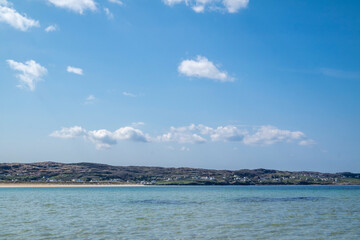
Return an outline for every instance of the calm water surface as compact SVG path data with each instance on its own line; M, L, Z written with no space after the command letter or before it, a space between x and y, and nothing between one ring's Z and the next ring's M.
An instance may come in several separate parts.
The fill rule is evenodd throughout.
M290 239L360 239L360 186L253 186L225 187L124 187L80 188L0 188L0 239Z

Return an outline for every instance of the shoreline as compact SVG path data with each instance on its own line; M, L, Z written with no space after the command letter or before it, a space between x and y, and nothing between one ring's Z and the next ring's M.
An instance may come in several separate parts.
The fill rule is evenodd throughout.
M132 184L108 184L104 183L94 184L87 184L65 183L11 183L0 183L0 189L3 188L47 188L45 187L52 188L60 187L71 188L78 188L85 187L89 188L94 187L92 188L101 187L204 187L202 186L209 187L211 186L214 187L244 186L301 186L359 186L359 184L326 184L294 185L278 185L274 184L264 185L154 185Z
M37 188L52 187L73 187L77 188L82 187L142 187L147 185L135 184L76 184L68 183L70 184L62 183L58 184L50 183L6 183L0 183L0 188L34 188L39 187Z

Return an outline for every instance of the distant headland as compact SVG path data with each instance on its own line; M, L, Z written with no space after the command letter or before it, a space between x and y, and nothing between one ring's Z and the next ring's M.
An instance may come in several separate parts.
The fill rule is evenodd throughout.
M263 169L257 169L251 170L247 169L237 170L217 170L193 168L170 168L138 166L113 166L104 164L90 163L73 163L69 164L54 162L41 162L37 163L0 163L0 184L19 183L49 184L94 185L148 185L316 185L341 185L360 184L360 173L340 172L342 173L325 173L306 171L295 171L297 172Z

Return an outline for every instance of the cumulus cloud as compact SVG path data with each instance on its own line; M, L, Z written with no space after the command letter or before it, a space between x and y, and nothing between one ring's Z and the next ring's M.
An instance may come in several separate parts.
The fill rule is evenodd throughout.
M83 75L83 70L81 68L71 67L73 66L68 66L67 68L67 72L72 73L79 75Z
M57 29L59 28L55 25L49 25L49 26L45 28L45 32L51 32L59 30Z
M80 137L89 141L95 144L97 149L109 148L113 145L117 144L120 141L127 140L137 142L150 142L150 137L142 132L141 130L128 126L118 129L113 132L105 129L93 130L89 131L79 126L75 126L68 128L63 128L60 130L55 131L50 134L51 137L62 138L66 139L73 138L78 138Z
M94 11L97 9L96 2L93 0L47 0L51 3L57 7L69 9L70 10L80 14L83 14L84 11L89 10Z
M193 124L189 126L180 127L176 128L177 127L171 127L169 132L157 137L157 141L162 142L167 142L188 143L205 143L207 140L203 137L195 133L197 127Z
M71 138L82 137L94 143L97 148L108 148L123 140L130 140L136 142L145 142L168 143L172 142L179 144L204 144L208 142L237 142L240 144L255 146L259 146L270 145L278 143L296 143L301 146L306 146L315 144L314 140L307 138L303 132L297 131L284 130L268 125L259 127L252 129L241 129L234 125L219 126L214 128L200 124L198 125L192 124L188 126L176 127L171 127L170 130L156 137L152 137L149 135L144 133L133 125L120 128L113 132L104 129L88 131L81 127L77 126L66 128L53 132L50 136L62 138ZM188 151L186 146L179 150ZM170 147L174 150L176 148Z
M27 31L30 28L35 27L39 27L40 25L38 21L27 17L26 15L22 15L15 10L12 6L13 5L5 0L0 0L0 22L4 22L8 24L16 29L23 31Z
M134 128L130 126L125 126L127 127L120 128L114 132L114 135L116 139L125 140L131 140L137 142L149 142L149 136L145 135L141 130L137 129Z
M307 138L303 132L298 131L282 130L272 126L262 126L251 130L247 129L240 129L234 125L220 126L214 128L200 124L198 125L190 124L192 125L177 128L171 127L169 132L157 137L156 140L160 142L195 143L204 143L210 141L217 142L215 141L230 142L238 142L247 145L269 145L284 142L284 143L295 142L301 146L305 146L315 144L313 140Z
M62 130L54 131L54 132L50 134L50 136L60 138L73 138L80 137L86 135L87 131L81 127L79 126L73 126L75 127L65 128L60 129Z
M195 59L191 59L182 61L178 67L178 71L182 74L189 77L206 78L222 82L230 82L234 81L234 78L230 77L229 77L227 73L223 71L221 71L210 61L205 57L201 56L197 56L197 58Z
M249 0L163 0L163 1L166 5L173 6L177 4L183 3L190 7L196 12L200 13L205 11L205 9L207 9L211 11L221 11L231 13L237 13L239 10L247 7L249 3Z
M10 59L11 60L7 60L7 62L11 69L12 69L19 72L20 73L16 75L19 80L20 80L20 84L16 86L22 88L27 87L30 91L34 91L35 90L35 86L37 82L42 80L42 77L46 75L47 73L47 69L34 61L35 60L30 60L25 62L25 63L15 61Z
M247 132L246 130L241 130L234 126L229 125L227 126L220 126L214 129L212 129L208 127L205 128L210 129L209 134L210 132L210 137L212 141L242 141Z
M277 128L273 126L267 125L269 126L262 126L259 128L257 130L254 134L250 134L244 137L244 144L251 145L268 145L277 143L282 142L288 142L297 141L301 145L306 145L305 142L308 141L304 133L299 131L282 130Z
M83 136L88 139L95 144L97 149L104 149L109 148L117 143L117 139L113 136L113 133L105 129L101 129L99 130L95 130L86 132L86 135Z
M119 0L108 0L108 2L113 3L119 5L123 5L123 2Z

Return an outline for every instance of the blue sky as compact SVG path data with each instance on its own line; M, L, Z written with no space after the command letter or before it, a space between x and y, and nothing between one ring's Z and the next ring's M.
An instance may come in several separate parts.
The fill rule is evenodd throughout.
M0 148L0 162L58 161L63 162L97 162L118 165L138 165L176 167L182 166L220 169L267 168L286 170L309 170L335 172L345 171L360 172L360 21L358 1L222 0L141 0L136 1L124 0L0 0Z

